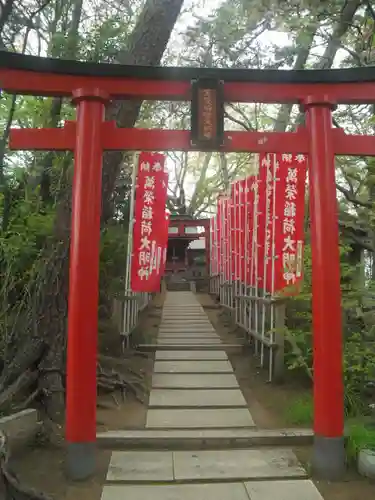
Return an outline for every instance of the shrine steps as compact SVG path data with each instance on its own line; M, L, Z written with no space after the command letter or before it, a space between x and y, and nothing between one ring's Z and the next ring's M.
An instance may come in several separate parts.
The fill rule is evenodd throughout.
M293 429L273 430L257 429L228 358L227 345L222 342L193 292L167 292L157 341L153 374L145 429L130 429L100 433L97 438L100 446L113 451L101 500L233 500L274 500L276 496L282 500L323 500L320 494L291 449L294 445L311 444L312 431Z

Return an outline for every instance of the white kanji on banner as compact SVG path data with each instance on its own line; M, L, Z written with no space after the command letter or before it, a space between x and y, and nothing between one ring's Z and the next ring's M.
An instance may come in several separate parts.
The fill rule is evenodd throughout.
M141 232L142 236L146 235L148 236L151 234L152 230L152 225L151 221L142 220L141 223Z
M142 209L142 219L147 220L152 220L153 216L153 208L150 206L144 206Z
M153 204L155 199L154 194L154 192L149 190L145 190L147 191L144 191L144 197L143 195L144 203L147 205L151 205Z
M141 251L147 249L148 249L149 251L151 242L150 241L147 237L148 236L143 236L145 237L141 238L141 244L139 250Z
M140 169L141 171L145 171L149 172L150 170L150 163L148 162L142 162L140 166Z
M138 271L138 275L142 281L143 280L146 279L146 281L149 277L149 269L144 267L141 267Z
M154 189L155 187L155 177L153 176L146 176L145 179L145 185L144 183L145 188L150 189Z

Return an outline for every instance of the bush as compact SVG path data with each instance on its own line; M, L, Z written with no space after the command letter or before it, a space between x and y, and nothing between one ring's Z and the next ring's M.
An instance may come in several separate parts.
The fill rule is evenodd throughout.
M349 426L347 432L346 449L348 460L352 462L356 460L359 452L364 449L375 451L375 427L372 428L367 425L363 423L354 423Z
M343 343L343 361L345 396L345 411L347 416L366 415L369 410L369 396L367 386L369 382L375 380L375 351L373 347L372 339L363 323L361 315L363 298L371 292L367 289L362 289L356 285L356 278L358 271L355 266L350 266L347 262L349 250L343 245L341 249L342 264L341 268L342 282L342 297L344 326ZM307 246L304 261L304 281L301 293L297 296L290 300L287 311L286 358L288 369L294 371L298 377L308 380L313 378L313 340L311 332L312 317L311 306L311 249Z

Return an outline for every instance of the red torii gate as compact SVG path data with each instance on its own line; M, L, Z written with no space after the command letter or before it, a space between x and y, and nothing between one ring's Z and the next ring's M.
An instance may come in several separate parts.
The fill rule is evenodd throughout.
M215 150L225 152L305 153L309 155L309 176L313 278L314 410L314 441L313 464L316 473L332 479L343 473L345 461L343 432L344 414L342 368L342 333L338 227L334 155L375 155L375 142L372 136L347 135L341 130L332 128L331 112L335 105L341 103L375 103L375 68L305 71L242 70L136 67L46 59L3 52L0 63L0 87L7 92L40 96L71 97L77 106L77 120L68 122L61 129L11 130L10 148L22 150L72 150L75 156L71 245L68 333L66 440L68 449L68 470L73 478L85 478L95 469L97 317L102 152L108 150ZM103 121L105 105L111 99L192 101L193 137L190 131L172 130L117 129L115 123ZM225 102L299 103L306 113L306 127L300 127L295 133L282 133L223 131L222 108ZM211 84L202 85L200 94L195 82L197 78L210 80Z

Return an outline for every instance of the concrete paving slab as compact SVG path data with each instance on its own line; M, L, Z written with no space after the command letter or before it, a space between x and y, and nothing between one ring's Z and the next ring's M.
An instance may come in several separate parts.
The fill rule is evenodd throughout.
M174 477L173 474L173 465L171 452L165 451L132 451L116 452L112 453L107 476L107 481L172 481Z
M193 337L191 338L180 338L172 337L173 336L166 338L158 338L157 340L157 344L175 344L176 347L180 344L185 345L193 344L191 345L216 344L220 345L223 342L218 338L207 338L201 337L198 339Z
M248 450L212 450L190 451L177 451L173 452L174 475L176 480L215 480L234 479L238 480L251 479L294 478L305 478L307 474L292 451L288 449L252 449ZM274 497L263 497L268 500ZM306 500L304 495L300 499Z
M200 323L209 324L211 325L211 323L205 315L193 315L195 316L188 315L190 316L185 316L182 320L180 316L179 317L167 318L162 318L163 322L163 323L167 324L176 323L181 324L183 325L186 320L186 318L189 318L192 322L200 324Z
M211 326L211 323L205 315L184 315L183 318L180 314L179 316L171 317L162 317L162 322L165 323L171 324L172 323L176 323L183 324L187 321L189 321L193 323L199 323L210 324Z
M192 407L198 407L202 408L207 407L247 407L246 401L240 389L209 390L199 390L153 389L150 394L149 403L149 408L158 407L179 407L183 408Z
M178 317L179 315L190 316L199 316L199 317L207 319L207 316L205 312L202 308L197 307L191 308L177 308L175 307L169 310L167 309L163 309L162 314L163 317Z
M211 335L207 336L203 334L197 337L195 336L186 336L188 335L183 336L171 334L167 335L159 336L157 338L157 342L166 343L173 343L174 341L178 344L192 344L196 345L203 344L219 344L222 342L220 337Z
M218 343L201 344L197 341L189 344L181 343L177 344L177 345L172 342L159 344L155 343L145 344L139 344L138 349L145 352L168 351L182 350L193 351L195 350L200 351L216 351L219 349L225 349L226 353L229 351L239 353L243 348L244 344L240 343L232 344L223 342L218 344Z
M174 338L180 340L186 340L184 339L194 340L198 343L199 343L199 339L220 340L220 338L217 334L213 333L207 333L203 332L199 333L193 333L185 334L187 333L182 334L170 332L160 332L157 338L160 339L172 339Z
M162 321L160 325L166 328L176 328L183 329L189 327L206 328L211 327L209 328L213 328L213 325L210 323L205 321L199 322L194 321L190 319L185 319L184 321L180 322L178 322L174 321L169 323L165 322Z
M197 500L250 500L242 483L220 483L218 484L188 484L156 485L110 485L104 487L101 500Z
M161 323L159 328L161 329L159 330L170 331L175 331L180 333L197 331L201 332L202 331L216 332L212 325L208 324L195 324L187 321L183 324L179 325L171 325L173 324L168 325Z
M198 306L182 307L178 307L174 306L170 308L163 308L162 310L162 314L165 315L176 315L177 313L186 314L199 314L203 317L207 317L206 313L202 307Z
M218 336L218 335L215 330L211 327L198 328L187 326L186 325L184 329L180 328L176 328L170 327L172 328L167 328L162 325L161 325L159 330L159 334L171 334L188 335L190 336L196 334L207 334L214 335Z
M177 351L156 351L155 356L155 360L227 360L228 358L226 352L221 350L215 351Z
M146 428L200 428L216 428L251 427L255 425L253 420L248 410L240 408L218 408L216 409L149 409L147 413Z
M163 310L162 313L162 317L164 317L167 319L177 319L182 316L187 317L196 317L200 319L209 320L207 315L205 311L202 309L193 309L189 310L183 309L177 309L179 310L167 311Z
M189 312L183 311L177 311L179 312L170 313L166 312L168 313L163 312L162 314L162 318L170 320L184 318L194 318L203 319L207 320L208 319L206 314L202 311L193 311Z
M234 374L154 374L152 378L152 388L179 388L183 389L206 388L214 389L221 388L238 388L239 386Z
M207 314L203 311L189 311L181 312L183 311L178 311L173 313L162 313L162 318L166 320L178 320L182 318L193 318L195 319L209 321Z
M187 339L192 340L199 340L200 338L213 339L220 340L220 337L214 332L179 332L173 331L167 332L163 330L163 331L159 332L157 339L158 338L176 338L182 340Z
M167 326L174 325L184 326L187 322L190 323L196 323L200 325L208 325L212 326L212 323L208 322L206 318L202 318L199 316L186 316L182 317L180 316L177 318L162 318L162 324Z
M172 313L176 311L199 311L203 312L205 310L199 304L187 303L186 304L182 304L164 305L163 310L163 312L172 312Z
M196 340L199 344L199 339L206 338L204 339L209 339L220 340L220 338L216 333L212 332L202 332L182 333L181 334L172 332L164 332L164 331L159 333L158 338L161 339L171 339L176 338L174 339L184 340L185 338L192 339Z
M156 361L154 365L154 373L232 373L233 371L232 365L229 361L221 360L211 360L205 361L197 360L179 360L175 361Z
M137 429L108 431L97 434L98 444L110 449L121 447L123 449L173 449L177 450L186 449L228 449L232 448L241 449L265 446L303 446L312 444L314 435L312 429L269 429L247 428L225 428L223 429Z
M323 498L311 480L284 480L280 481L275 481L269 482L261 481L244 483L251 500L266 500L274 498L278 500L323 500Z
M207 332L216 333L215 330L212 325L199 325L193 324L189 322L186 322L185 325L181 326L175 325L177 326L161 324L160 327L160 331L183 333L203 332Z

